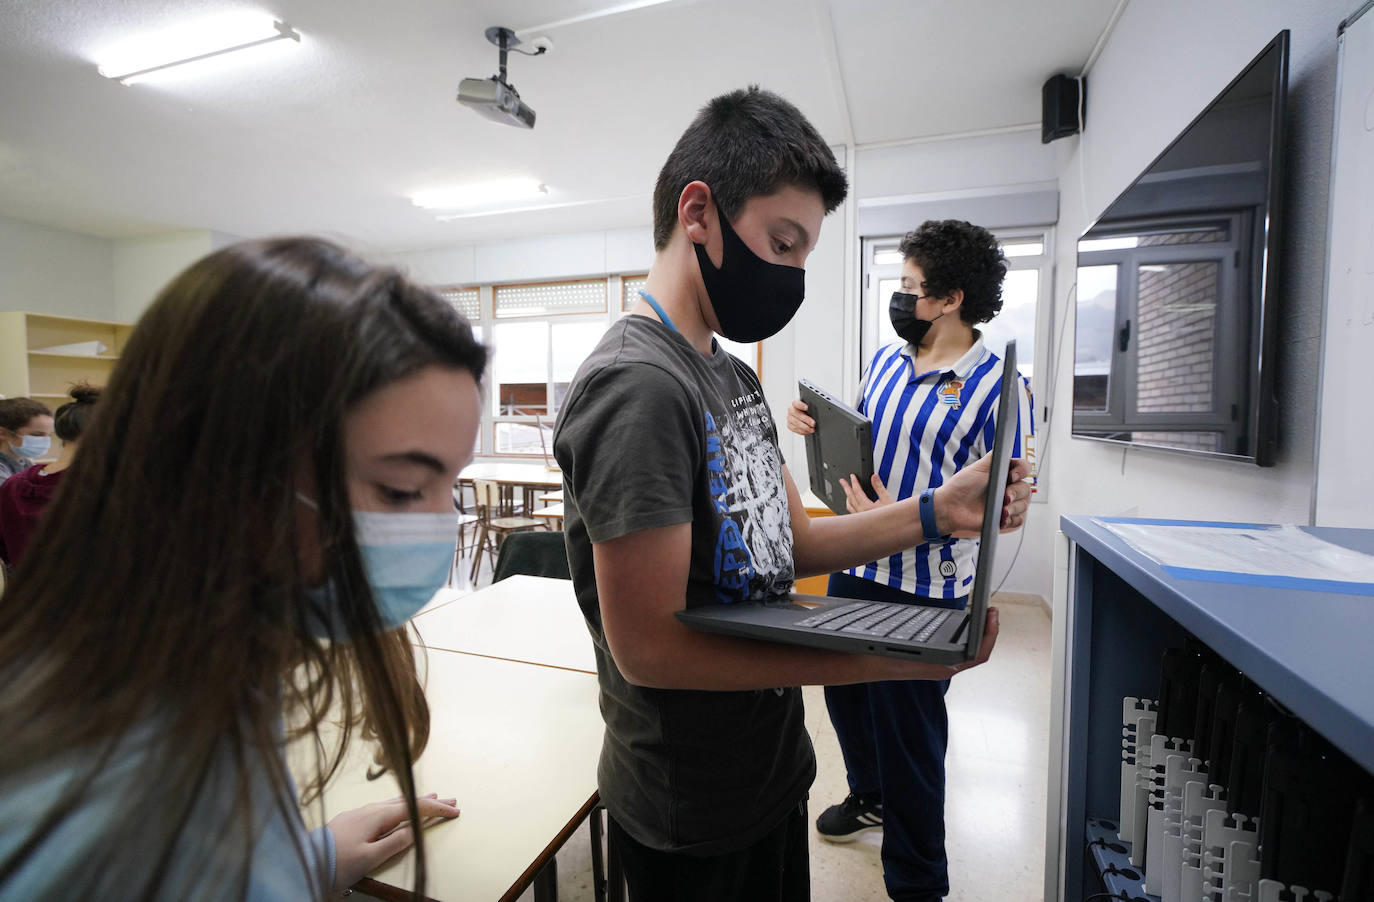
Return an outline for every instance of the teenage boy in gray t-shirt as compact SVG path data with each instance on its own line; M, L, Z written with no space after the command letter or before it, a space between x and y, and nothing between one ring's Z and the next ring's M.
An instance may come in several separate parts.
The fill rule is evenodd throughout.
M559 417L553 449L564 473L568 555L576 591L595 643L606 732L597 779L632 897L637 900L793 900L809 898L806 795L816 771L797 686L895 679L943 679L986 660L997 637L997 611L991 611L977 660L954 668L691 632L672 616L684 607L786 595L796 577L840 570L920 544L924 535L916 498L848 517L809 520L779 451L774 423L756 376L713 341L714 333L739 342L760 341L783 328L803 300L805 260L815 245L822 221L847 195L846 179L825 142L795 107L776 95L751 87L713 99L682 135L660 173L654 193L655 259L637 307L610 329L577 373ZM944 535L980 529L987 462L966 468L936 491L932 529ZM1019 526L1027 506L1026 463L1014 462L1001 525Z

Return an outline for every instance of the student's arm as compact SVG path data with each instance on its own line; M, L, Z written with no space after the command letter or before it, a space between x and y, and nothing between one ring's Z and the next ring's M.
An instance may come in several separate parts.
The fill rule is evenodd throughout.
M845 516L809 518L791 475L784 469L794 544L794 564L798 577L829 573L872 561L913 547L925 541L919 514L919 497L913 497ZM940 535L979 534L991 458L989 454L953 475L934 492L936 522ZM1029 466L1025 460L1013 459L1004 496L1001 530L1017 529L1024 521L1030 489L1028 481Z
M875 656L840 653L697 632L680 623L673 614L685 608L691 545L691 523L680 524L635 532L592 546L603 629L616 664L627 681L637 685L662 689L745 690L801 685L833 685L893 679L947 679L956 672L986 661L996 640L998 622L996 609L989 612L985 635L977 660L953 667Z

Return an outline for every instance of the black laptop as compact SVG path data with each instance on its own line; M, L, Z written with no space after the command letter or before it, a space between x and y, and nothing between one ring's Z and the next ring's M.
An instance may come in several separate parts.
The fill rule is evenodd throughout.
M989 481L986 496L977 569L967 610L959 611L942 608L795 594L771 602L741 602L693 607L675 614L684 624L701 631L835 650L911 658L939 664L955 664L974 659L981 643L992 586L994 558L1013 441L1017 427L1019 389L1014 340L1006 345Z
M876 493L871 484L873 469L873 450L871 421L852 407L835 398L805 378L798 382L800 399L807 405L809 414L815 422L815 430L805 437L805 442L811 490L836 514L847 513L847 497L839 480L853 475L857 477L859 488L872 500L876 500Z

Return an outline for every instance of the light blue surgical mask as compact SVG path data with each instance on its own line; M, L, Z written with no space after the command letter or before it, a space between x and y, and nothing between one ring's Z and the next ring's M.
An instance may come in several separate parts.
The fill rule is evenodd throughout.
M364 568L385 630L401 627L425 606L446 583L456 550L457 518L455 513L405 513L353 511L356 540L363 558ZM322 586L307 589L308 596L318 605L324 623L319 624L318 635L342 637L346 632L339 620L335 586L331 581ZM298 494L301 501L316 509L313 500Z
M51 436L26 434L21 436L21 443L17 449L19 455L30 460L35 460L44 457L51 448Z

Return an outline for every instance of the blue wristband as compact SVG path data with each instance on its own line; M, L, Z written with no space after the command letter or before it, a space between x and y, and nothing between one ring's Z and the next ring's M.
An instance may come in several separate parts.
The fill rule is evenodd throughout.
M936 520L934 505L934 488L927 488L920 493L919 500L919 510L924 542L929 542L945 538L939 531Z

